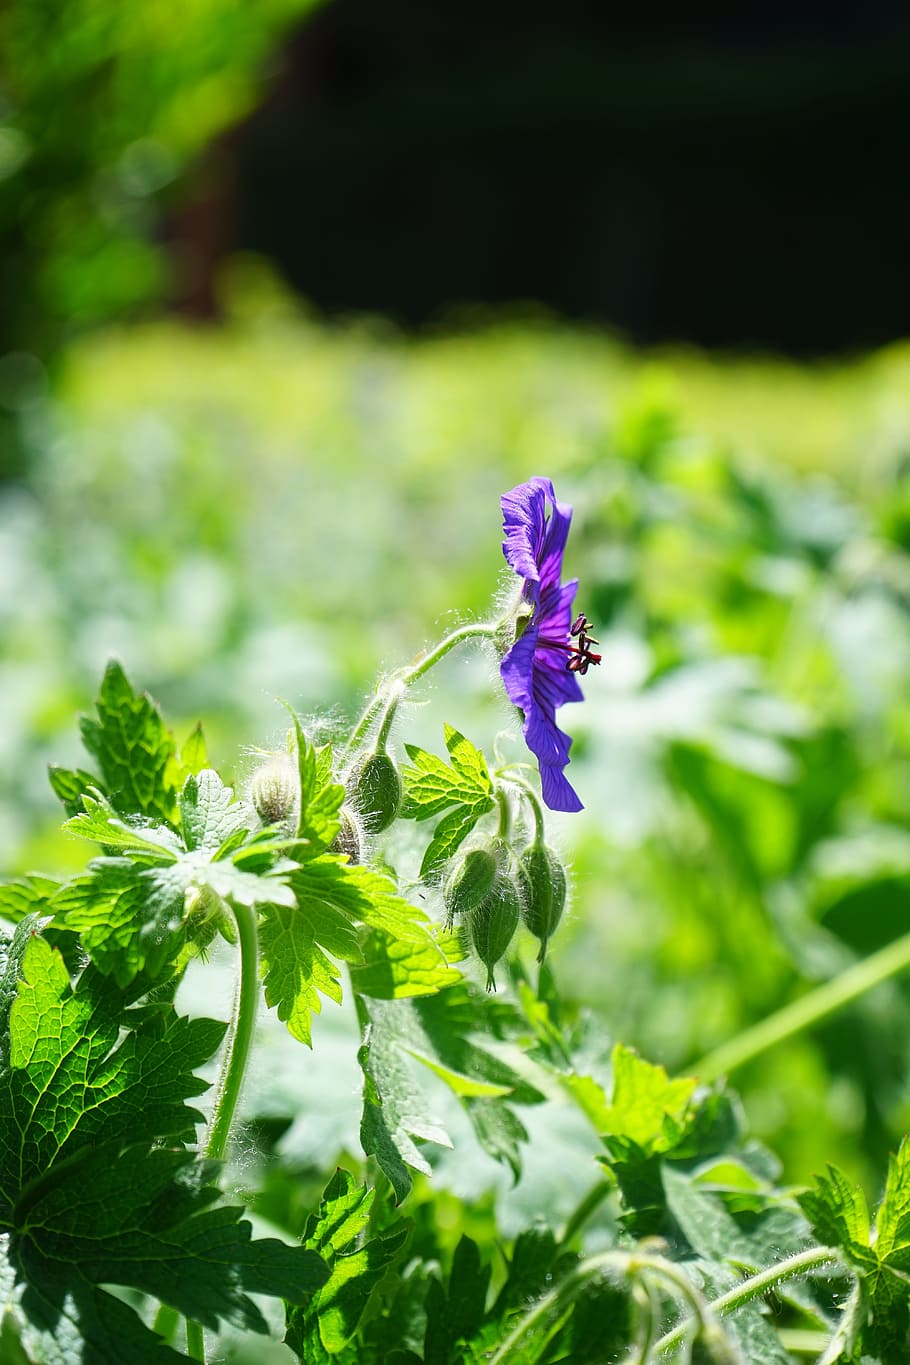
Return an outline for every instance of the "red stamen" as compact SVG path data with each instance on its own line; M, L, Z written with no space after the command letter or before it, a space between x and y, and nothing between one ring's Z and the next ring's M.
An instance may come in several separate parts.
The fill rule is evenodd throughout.
M587 618L583 613L579 613L569 630L569 636L577 641L577 646L564 640L554 640L538 637L537 645L558 650L569 655L565 665L567 670L585 675L590 665L599 665L603 656L593 652L589 646L600 642L589 633Z

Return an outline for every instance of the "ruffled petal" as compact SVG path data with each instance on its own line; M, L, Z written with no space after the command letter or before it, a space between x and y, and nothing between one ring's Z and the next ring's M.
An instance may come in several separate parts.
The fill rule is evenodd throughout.
M527 714L533 704L534 655L537 642L537 631L532 624L513 645L503 658L500 665L500 673L507 695L511 702Z
M551 480L535 477L502 495L501 500L505 538L503 545L504 556L515 572L534 584L540 581L540 564L547 534L547 500L555 506L555 496Z

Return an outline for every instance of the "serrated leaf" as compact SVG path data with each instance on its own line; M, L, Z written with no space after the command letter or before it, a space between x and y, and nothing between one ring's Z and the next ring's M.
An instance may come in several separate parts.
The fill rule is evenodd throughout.
M194 728L179 750L178 761L178 779L182 785L188 775L198 775L201 771L209 766L205 739L201 721Z
M151 978L158 976L167 962L174 961L184 942L184 884L179 880L175 886L165 870L139 868L127 858L94 859L86 873L59 888L48 907L57 923L80 934L83 947L103 974L110 976L124 988L141 972L147 970Z
M48 775L51 786L55 794L61 801L68 816L75 816L83 810L82 798L87 792L101 790L102 785L99 778L81 769L68 769L51 763L48 767Z
M434 1120L427 1131L425 1098L416 1066L429 1067L457 1094L482 1146L497 1160L507 1161L517 1175L520 1168L519 1149L528 1136L510 1104L537 1104L544 1096L502 1055L509 1046L500 1042L495 1055L475 1039L489 1034L491 1020L506 1013L484 994L471 995L464 983L427 997L389 1002L356 998L365 1038L359 1059L366 1078L361 1138L365 1152L376 1155L401 1200L410 1188L407 1165L426 1173L426 1163L411 1139L415 1136L449 1145L447 1135ZM524 1071L532 1064L519 1053Z
M427 1045L409 1001L367 1001L357 996L358 1011L363 1029L363 1042L357 1056L365 1079L360 1137L364 1152L375 1157L391 1183L398 1203L410 1192L411 1180L407 1166L429 1175L430 1166L415 1144L414 1138L451 1147L451 1142L442 1124L428 1115L426 1098L415 1082L402 1047Z
M332 780L332 747L327 745L318 750L310 743L295 713L291 711L294 728L300 796L300 805L297 833L305 848L296 856L317 856L332 843L340 828L339 811L345 797L344 786Z
M267 1004L276 1009L292 1036L311 1047L311 1015L321 1012L321 995L326 995L337 1003L341 1003L342 991L339 969L321 948L316 938L317 927L315 917L301 908L270 906L265 910L260 932L260 948L264 969L264 991Z
M680 1125L689 1110L691 1098L697 1085L695 1078L684 1077L671 1080L664 1068L644 1061L632 1050L618 1043L612 1053L612 1092L610 1101L598 1110L593 1104L595 1092L590 1084L579 1088L570 1076L565 1083L569 1091L578 1090L602 1135L618 1136L630 1139L645 1152L667 1151L678 1137Z
M215 851L222 850L228 840L237 836L252 823L251 811L242 803L235 801L233 789L225 785L215 770L208 768L186 778L179 801L184 842L188 850L204 849Z
M175 813L176 792L172 771L175 748L172 737L165 727L157 707L148 695L135 693L119 663L113 661L107 666L96 703L97 719L83 716L80 725L84 745L98 762L111 805L119 815L140 815L155 820L170 821Z
M460 973L450 966L441 948L429 938L419 943L402 939L380 930L373 930L364 941L362 949L364 962L350 968L352 988L361 994L384 999L406 998L430 994L455 984L460 980Z
M0 917L15 924L30 914L45 915L50 914L49 905L50 901L59 888L60 883L53 879L33 874L0 885Z
M399 1254L408 1236L407 1226L390 1230L362 1243L357 1240L367 1224L375 1192L364 1187L355 1188L353 1177L339 1169L325 1191L317 1219L309 1221L304 1245L324 1258L329 1270L327 1281L300 1307L288 1312L286 1341L302 1361L318 1359L320 1347L331 1356L337 1356L352 1339L368 1307L372 1291Z
M445 865L471 832L480 818L492 808L493 804L491 800L471 806L458 806L440 820L422 859L420 873L421 879L432 879Z
M118 1043L122 1025L122 997L90 967L83 975L76 991L71 990L68 972L59 953L51 949L26 921L19 927L7 968L6 987L11 976L19 979L9 1012L7 1064L0 1076L0 1204L39 1177L58 1159L97 1140L140 1139L146 1134L191 1142L202 1116L183 1102L206 1089L206 1083L192 1073L216 1051L226 1027L215 1020L174 1019L164 1032L159 1022L127 1032Z
M226 1027L217 1021L179 1018L166 1004L132 1018L121 995L90 966L72 987L62 959L36 933L32 918L3 946L0 982L0 1219L5 1301L33 1358L52 1365L123 1365L158 1365L183 1359L143 1324L133 1309L101 1286L111 1284L137 1289L216 1330L222 1321L263 1332L266 1324L249 1294L270 1292L298 1302L325 1281L326 1269L312 1252L273 1241L254 1241L240 1210L212 1206L219 1193L209 1182L212 1171L178 1145L192 1140L202 1116L184 1103L207 1086L194 1072L212 1057Z
M890 1266L905 1272L910 1272L910 1141L906 1136L902 1139L898 1152L890 1157L885 1191L876 1219L875 1249L879 1259Z
M102 845L109 851L121 850L147 862L173 862L180 851L180 843L173 831L167 825L142 822L134 824L120 818L100 792L94 790L82 796L83 812L66 821L63 827L67 831Z
M484 1319L487 1293L491 1276L491 1266L482 1266L477 1243L463 1234L456 1247L446 1288L438 1287L438 1291L427 1301L427 1325L424 1346L424 1360L432 1365L436 1362L443 1362L448 1365L459 1342L469 1342L479 1330Z
M452 805L481 806L490 809L493 787L484 755L454 728L445 725L445 740L451 764L416 746L405 745L413 766L404 768L402 775L405 791L402 813L403 818L424 820Z
M873 1267L878 1259L870 1247L870 1230L867 1204L862 1189L852 1184L836 1166L828 1164L825 1175L816 1175L813 1188L798 1195L798 1202L821 1243L839 1247L854 1264L864 1267Z

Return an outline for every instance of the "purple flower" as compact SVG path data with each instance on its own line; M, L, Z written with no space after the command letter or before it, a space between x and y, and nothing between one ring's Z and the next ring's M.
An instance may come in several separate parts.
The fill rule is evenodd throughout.
M552 481L537 476L502 495L505 559L524 580L523 598L531 610L523 629L501 662L500 671L508 697L524 714L523 732L529 748L538 759L544 803L551 809L570 812L582 809L582 803L564 774L572 740L556 725L555 710L564 703L584 700L576 675L601 660L588 646L597 642L588 632L588 623L582 614L572 621L572 607L578 584L577 578L561 585L562 560L573 508L556 500Z

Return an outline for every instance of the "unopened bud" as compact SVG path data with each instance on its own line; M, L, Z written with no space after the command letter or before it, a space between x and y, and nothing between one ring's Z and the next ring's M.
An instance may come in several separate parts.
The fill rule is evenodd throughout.
M362 831L358 820L351 807L346 804L339 809L340 828L328 849L329 852L346 855L350 863L355 864L360 863L362 856Z
M499 873L485 899L471 911L468 920L470 940L481 961L487 969L486 987L488 991L496 990L494 967L506 953L516 930L520 914L520 897L514 882L509 878Z
M263 763L253 775L250 788L250 797L255 810L264 824L277 824L286 821L292 814L297 800L298 788L298 777L292 761L289 757L276 756Z
M401 778L394 760L385 752L377 752L372 754L355 768L349 784L349 790L363 821L365 828L371 833L380 833L389 827L395 819L401 806L403 789Z
M475 848L467 853L455 866L446 881L443 890L443 896L446 909L446 928L450 929L457 915L467 915L484 901L490 892L499 869L496 853L485 848Z
M544 962L549 940L561 919L566 899L566 877L563 865L553 850L541 844L533 844L524 851L520 859L523 893L523 917L528 929L541 941L537 962Z

